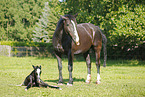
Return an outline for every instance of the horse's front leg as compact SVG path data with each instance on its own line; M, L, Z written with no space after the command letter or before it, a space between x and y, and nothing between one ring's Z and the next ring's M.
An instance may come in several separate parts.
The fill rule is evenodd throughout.
M73 82L72 74L73 68L73 56L74 56L72 52L71 53L71 49L68 54L68 65L69 77L69 83L68 81L67 85L72 86Z
M26 92L30 87L34 86L33 85L32 80L32 76L30 76L29 79L26 80L30 80L26 88L25 89Z
M62 63L61 54L57 54L55 53L56 58L57 56L58 65L59 75L59 79L58 84L60 85L64 84L63 83L62 70Z

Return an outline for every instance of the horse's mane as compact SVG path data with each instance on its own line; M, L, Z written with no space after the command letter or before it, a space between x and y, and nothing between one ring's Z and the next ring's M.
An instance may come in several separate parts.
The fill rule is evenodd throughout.
M61 17L58 22L56 27L55 32L57 32L63 28L61 28L63 24L63 19Z

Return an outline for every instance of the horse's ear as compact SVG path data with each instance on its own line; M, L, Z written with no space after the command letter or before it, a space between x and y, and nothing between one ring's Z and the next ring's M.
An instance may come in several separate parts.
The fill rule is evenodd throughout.
M78 15L78 13L77 13L74 15L75 19Z
M41 65L39 67L41 70Z
M67 17L60 15L61 18L67 20L65 19L69 19Z

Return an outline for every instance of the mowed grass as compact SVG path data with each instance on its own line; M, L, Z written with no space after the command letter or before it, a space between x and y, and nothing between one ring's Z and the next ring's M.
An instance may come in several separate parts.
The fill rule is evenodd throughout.
M27 75L33 70L32 65L41 65L42 67L42 73L41 78L42 80L50 85L57 85L58 79L58 73L57 62L56 58L48 58L26 57L20 57L22 58L14 57L0 57L0 97L19 97L23 96L24 97L40 97L44 96L55 97L105 97L103 96L110 97L118 97L116 96L123 97L141 97L145 96L145 61L131 60L108 60L107 62L107 66L108 67L104 68L101 63L101 84L97 85L95 84L97 77L97 73L95 63L92 59L92 79L90 84L86 84L85 82L87 75L87 70L85 61L83 61L83 59L76 60L75 58L74 63L73 74L74 82L73 86L68 86L65 84L69 81L68 80L69 75L67 67L67 59L63 59L63 71L64 85L61 85L62 90L58 90L49 88L41 88L35 87L31 88L27 91L24 91L25 87L15 86L22 83Z

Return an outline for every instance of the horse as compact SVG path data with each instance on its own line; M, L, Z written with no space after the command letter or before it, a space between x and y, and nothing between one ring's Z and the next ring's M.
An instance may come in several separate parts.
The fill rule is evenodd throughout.
M66 14L68 15L61 16L60 14L60 18L57 24L55 31L53 35L52 40L54 51L54 53L57 59L58 65L59 75L59 79L58 83L59 85L63 84L62 69L62 54L63 54L67 55L68 59L68 66L69 76L69 80L67 84L68 85L72 86L73 84L72 72L73 70L73 62L74 54L78 54L82 53L86 61L87 67L87 71L88 73L86 83L90 83L91 79L91 63L90 56L89 52L91 48L94 50L96 58L97 75L97 79L96 84L100 84L100 54L102 46L102 41L103 39L104 51L104 68L106 65L106 61L107 57L106 48L107 39L105 35L102 32L99 27L94 25L90 23L85 23L77 24L76 19L76 18L78 14L72 15Z
M47 87L59 89L61 90L61 88L60 87L48 85L48 84L43 82L40 78L41 72L41 64L40 66L36 66L32 65L32 66L34 70L25 78L24 82L20 85L18 86L27 86L25 89L26 92L30 87L36 86L34 87L46 87L47 89Z

